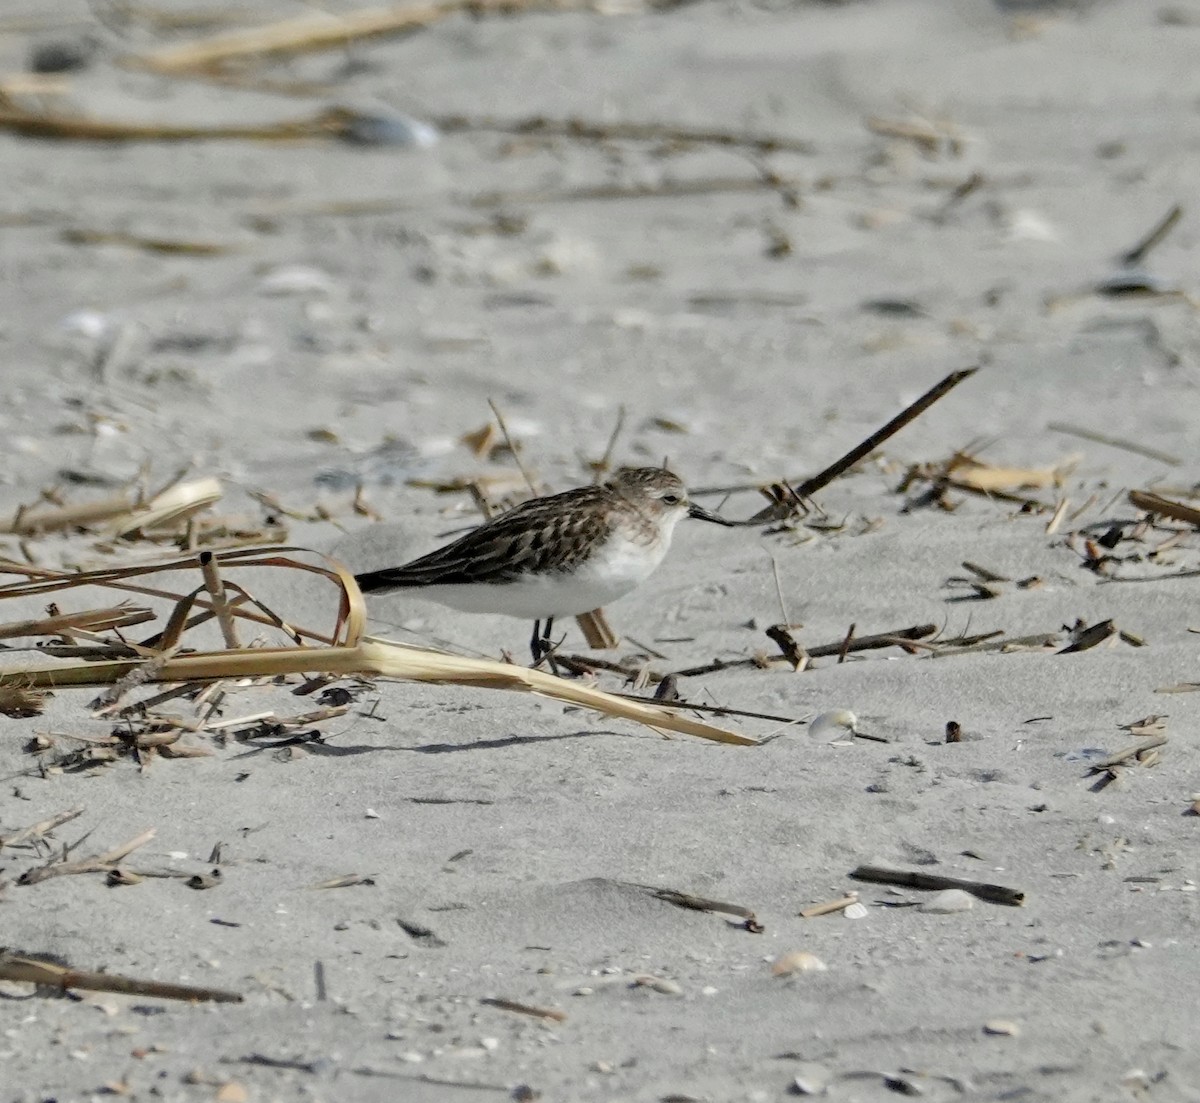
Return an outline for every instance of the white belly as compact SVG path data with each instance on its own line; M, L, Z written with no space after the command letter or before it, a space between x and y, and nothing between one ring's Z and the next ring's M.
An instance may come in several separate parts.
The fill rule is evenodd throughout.
M647 578L661 562L667 549L665 541L648 546L613 537L572 572L558 572L529 576L510 583L426 586L408 591L412 596L424 597L464 612L501 614L528 620L542 620L552 617L577 615L611 603L633 590Z

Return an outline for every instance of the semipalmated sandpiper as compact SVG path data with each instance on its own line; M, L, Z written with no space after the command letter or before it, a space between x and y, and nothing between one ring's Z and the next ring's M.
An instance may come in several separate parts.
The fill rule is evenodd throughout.
M679 477L664 468L631 468L619 470L608 482L532 499L486 523L448 545L401 566L355 575L363 593L409 591L464 612L502 614L535 621L531 646L535 663L550 651L553 619L593 611L627 594L644 582L666 556L676 523L686 515L725 526L733 523L688 501L686 489Z

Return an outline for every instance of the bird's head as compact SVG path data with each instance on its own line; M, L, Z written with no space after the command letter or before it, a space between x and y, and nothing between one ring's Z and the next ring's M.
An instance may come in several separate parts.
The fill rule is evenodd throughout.
M676 522L686 516L726 526L733 526L731 522L689 500L685 485L677 475L663 467L621 468L608 483L609 487L653 518L665 520L671 529Z

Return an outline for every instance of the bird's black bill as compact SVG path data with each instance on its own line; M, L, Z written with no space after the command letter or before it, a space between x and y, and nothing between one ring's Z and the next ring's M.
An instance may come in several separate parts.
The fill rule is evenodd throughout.
M735 527L735 522L730 521L692 502L688 507L688 516L694 518L720 525L728 527Z

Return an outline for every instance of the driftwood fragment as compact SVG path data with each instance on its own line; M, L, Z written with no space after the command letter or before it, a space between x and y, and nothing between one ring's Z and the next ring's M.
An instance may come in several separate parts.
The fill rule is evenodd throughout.
M912 888L934 890L957 888L988 902L1012 906L1022 906L1027 899L1024 891L996 884L905 869L891 866L861 865L848 874L854 879L863 881L899 885Z
M202 1002L242 1002L243 997L238 993L226 990L164 983L151 980L141 980L112 973L76 970L52 961L0 951L0 979L28 983L64 991L76 989L125 994L155 998Z
M152 827L125 843L108 851L84 859L68 862L62 861L29 869L22 873L17 880L18 885L32 885L58 876L98 872L108 873L127 855L149 842L157 833Z

